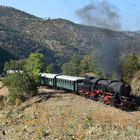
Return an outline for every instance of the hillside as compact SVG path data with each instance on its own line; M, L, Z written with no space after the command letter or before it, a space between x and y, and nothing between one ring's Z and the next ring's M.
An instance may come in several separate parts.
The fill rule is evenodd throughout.
M128 54L132 53L136 54L140 54L140 34L136 32L116 32L104 29L91 26L87 26L76 24L70 21L63 19L42 19L19 10L9 7L0 6L0 47L5 50L12 55L17 58L26 58L30 53L35 51L42 52L47 56L47 60L55 63L56 64L60 65L69 60L70 57L75 53L76 53L82 56L88 53L95 52L95 50L100 52L102 57L109 56L106 61L108 61L114 52L118 53L114 56L121 59ZM114 60L110 65L113 63L117 63L118 60ZM0 59L6 60L1 55Z
M16 139L19 140L23 139L26 140L30 139L53 140L63 139L64 140L87 140L85 139L92 140L94 139L107 140L113 139L117 140L130 139L135 139L139 140L140 132L140 112L138 111L131 112L127 112L105 105L101 103L90 100L83 97L72 94L73 93L69 94L61 90L48 89L40 87L40 94L31 98L24 103L19 106L10 106L7 104L1 108L0 105L0 138L4 140ZM0 92L4 89L0 89Z

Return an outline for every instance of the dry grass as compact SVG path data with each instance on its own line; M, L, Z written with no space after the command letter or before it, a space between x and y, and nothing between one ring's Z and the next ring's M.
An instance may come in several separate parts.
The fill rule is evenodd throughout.
M4 86L3 88L3 84L0 80L0 96L7 96L9 93L8 88Z
M133 77L131 81L131 85L133 93L134 94L138 96L140 96L140 71L138 71Z
M76 95L59 93L60 94L56 94L47 100L43 102L38 103L34 103L26 108L21 112L17 114L12 113L5 119L1 122L7 121L10 126L7 126L6 135L1 138L22 140L26 140L30 139L35 140L92 140L96 139L103 140L130 140L132 139L139 140L140 136L140 112L126 112L104 105L101 103L95 102Z
M119 140L126 139L133 139L135 135L136 139L138 140L140 136L140 113L127 113L122 111L116 110L112 108L106 108L94 109L94 112L91 111L86 113L86 111L84 112L77 106L78 107L71 105L73 106L57 106L55 107L55 111L54 113L54 108L49 108L41 104L36 104L32 107L34 111L38 117L37 119L26 122L25 125L29 126L32 125L40 125L39 129L37 129L36 134L42 138L45 134L45 129L49 132L48 136L54 139L59 139L63 140L72 139L80 140L87 139L121 139ZM83 107L81 104L79 105Z

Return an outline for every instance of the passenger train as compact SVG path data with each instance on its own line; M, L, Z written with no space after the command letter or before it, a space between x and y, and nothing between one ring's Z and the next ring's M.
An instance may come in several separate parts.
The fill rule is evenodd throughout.
M41 73L40 75L41 79L40 84L46 86L53 88L59 89L63 89L73 93L87 97L97 101L103 102L105 104L113 106L124 109L128 108L131 109L135 107L135 102L134 98L131 94L131 87L127 83L122 80L110 80L102 78L92 77L85 77L87 78L82 77L78 77L65 75L57 74L45 73Z

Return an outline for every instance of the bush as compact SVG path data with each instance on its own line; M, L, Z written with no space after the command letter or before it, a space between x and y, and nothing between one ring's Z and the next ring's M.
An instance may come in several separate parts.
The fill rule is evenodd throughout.
M129 82L131 78L132 78L134 74L140 70L140 65L138 57L135 55L128 55L124 61L122 65L123 78L128 82Z
M26 58L25 70L28 74L32 76L36 82L39 82L40 79L38 78L40 78L39 74L43 69L45 64L44 63L44 58L43 54L39 53L31 53L27 59Z
M15 104L17 99L23 101L29 97L32 96L37 93L37 85L33 79L31 77L24 73L23 74L19 73L16 73L12 74L8 74L6 78L4 80L4 84L7 85L8 89L9 88L10 95L9 93L9 99L11 103Z
M49 64L46 68L46 72L49 73L55 73L55 65L53 64Z
M10 61L5 63L4 67L4 71L11 70L24 70L25 60L23 59L19 59L21 60L10 60Z
M79 68L80 64L80 57L77 55L73 55L70 61L70 62L63 64L61 70L62 68L62 73L68 75L75 76L79 76L80 74L80 66Z

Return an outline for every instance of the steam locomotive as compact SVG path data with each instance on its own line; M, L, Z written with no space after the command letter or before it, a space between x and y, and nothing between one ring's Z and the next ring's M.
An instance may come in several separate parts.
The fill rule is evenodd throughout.
M101 78L93 77L86 77L88 78L80 77L76 77L58 74L42 73L40 74L41 78L41 85L48 86L54 88L67 90L77 94L80 95L90 98L94 100L102 102L105 104L117 107L124 109L133 109L135 106L135 100L133 96L131 94L131 89L130 85L129 85L122 80L110 80Z

